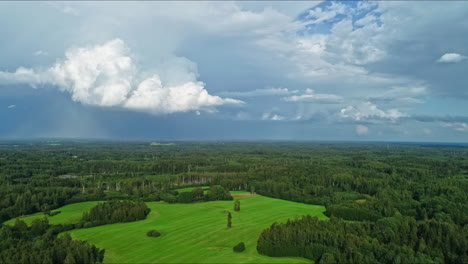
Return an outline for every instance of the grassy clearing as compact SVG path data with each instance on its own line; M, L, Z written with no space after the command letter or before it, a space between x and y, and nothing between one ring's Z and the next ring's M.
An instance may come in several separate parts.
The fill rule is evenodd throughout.
M233 212L233 201L220 201L190 204L168 204L157 202L146 203L152 210L145 220L135 222L114 224L85 229L74 230L70 232L74 239L86 240L100 248L106 248L105 263L305 263L311 261L301 258L272 258L258 254L256 250L256 242L262 230L275 222L281 222L293 217L307 214L316 215L322 219L326 219L324 207L297 203L260 196L242 198L240 212ZM231 248L240 242L245 242L246 250L241 253L234 253ZM227 217L223 210L231 210L233 227L226 229ZM146 232L152 229L158 230L162 235L156 238L146 236Z
M49 224L66 224L77 223L81 218L84 211L88 211L98 203L98 201L91 201L89 202L85 202L73 204L66 205L58 209L51 211L53 212L60 211L62 212L58 214L53 216L48 216L41 212L30 215L18 217L22 220L29 225L31 224L34 219L41 219L45 217L49 219ZM3 224L11 225L15 225L16 217L15 219L10 219Z
M258 254L256 250L256 242L262 230L275 222L283 222L288 219L308 214L317 216L321 219L328 218L322 214L326 209L322 206L309 205L271 198L239 191L231 192L235 199L241 199L241 211L236 213L233 209L234 201L218 201L190 204L168 204L161 202L148 202L147 204L152 210L147 219L140 221L107 225L84 229L73 230L69 232L73 238L88 241L100 248L106 249L104 263L310 263L308 259L298 258L272 258ZM59 209L63 213L49 218L51 223L70 223L77 222L81 217L82 212L94 206L97 202L87 202L64 206ZM245 251L241 253L234 253L232 248L240 242L244 242L246 247ZM227 217L225 210L232 211L232 228L226 229ZM149 237L145 234L152 228L162 233L161 237ZM33 215L22 218L30 223L35 217L43 217L42 212L39 216Z

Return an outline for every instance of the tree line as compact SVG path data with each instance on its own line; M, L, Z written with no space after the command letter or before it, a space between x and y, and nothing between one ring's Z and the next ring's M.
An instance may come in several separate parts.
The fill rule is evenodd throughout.
M165 192L160 195L159 200L161 200L170 203L189 203L207 201L234 200L233 198L228 190L219 185L212 185L209 189L205 195L203 188L196 187L191 191L184 192L170 191Z
M81 221L76 225L86 228L95 226L115 223L122 222L128 222L140 220L144 220L151 211L143 201L130 201L126 200L122 201L114 200L102 203L99 203L95 206L88 212L84 212Z
M262 232L258 240L257 249L259 253L277 257L304 257L319 263L456 263L468 263L467 227L462 228L456 225L436 220L417 221L413 218L400 215L395 216L383 218L375 222L348 222L338 218L332 218L328 221L319 221L317 217L305 216L299 219L290 220L284 224L274 224Z

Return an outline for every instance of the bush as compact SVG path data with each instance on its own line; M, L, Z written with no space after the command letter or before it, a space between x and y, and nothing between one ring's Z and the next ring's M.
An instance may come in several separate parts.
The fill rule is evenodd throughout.
M54 212L50 211L48 214L49 216L53 216L57 215L61 213L61 211L52 211Z
M195 187L192 191L193 196L195 201L198 201L203 200L204 195L204 191L203 189L199 187Z
M218 185L213 185L215 186L211 186L209 191L204 197L205 200L208 201L227 200L233 200L233 198L229 192L229 191L224 189L222 186Z
M168 193L165 193L161 195L161 200L162 200L168 203L176 203L177 201L177 197L173 195Z
M236 212L240 211L240 201L239 200L235 200L234 207L234 211L238 211Z
M177 202L182 203L192 203L194 199L193 193L191 192L181 192L183 193L179 193L179 195L177 197Z
M245 250L245 246L244 242L240 242L240 243L233 247L233 251L236 252L243 252Z
M147 236L152 237L157 237L161 236L161 233L156 230L150 230L147 232Z

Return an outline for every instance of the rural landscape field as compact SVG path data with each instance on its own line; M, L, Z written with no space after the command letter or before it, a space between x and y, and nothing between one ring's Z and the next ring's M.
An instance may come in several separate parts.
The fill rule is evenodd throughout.
M53 262L154 263L310 263L347 262L392 263L400 261L404 263L464 263L467 258L467 204L468 146L461 144L416 144L276 142L183 142L156 144L152 142L20 142L1 145L2 191L0 216L3 222L0 234L2 238L0 260L6 263L18 260L25 263Z
M272 258L258 254L256 250L256 241L262 230L271 225L271 221L280 222L304 215L313 215L323 219L328 219L322 214L326 209L322 206L309 205L270 198L239 191L233 193L233 197L240 200L242 204L242 211L235 213L232 220L234 225L230 228L226 228L226 219L224 211L231 210L232 201L221 201L191 204L168 204L160 202L146 202L151 211L145 220L129 223L122 223L78 230L70 232L73 238L87 241L99 247L106 249L104 263L254 263L306 263L311 262L301 258ZM62 213L48 218L50 224L72 224L78 222L77 215L81 216L84 211L88 210L99 202L84 202L64 206L56 210ZM236 254L231 250L236 243L243 241L246 245L246 251L242 254ZM146 236L146 232L151 229L158 229L163 235L158 240ZM45 216L42 212L20 219L30 224L35 219L40 219ZM13 226L15 221L11 220L5 223Z

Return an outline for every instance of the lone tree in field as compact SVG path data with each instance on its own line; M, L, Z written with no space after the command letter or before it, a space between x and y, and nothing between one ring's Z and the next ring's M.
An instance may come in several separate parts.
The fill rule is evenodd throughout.
M230 228L232 227L232 217L231 212L228 212L227 219L227 227Z
M239 200L235 200L234 205L234 211L238 211L236 212L240 211L240 201Z

